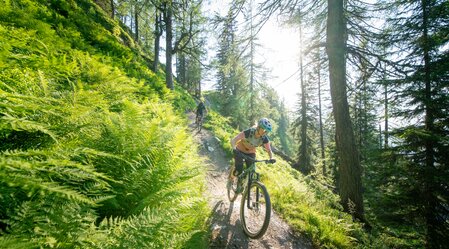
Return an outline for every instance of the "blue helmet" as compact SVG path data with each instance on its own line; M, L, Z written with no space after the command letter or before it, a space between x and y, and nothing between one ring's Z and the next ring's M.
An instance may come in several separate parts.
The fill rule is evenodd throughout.
M271 132L272 130L272 126L270 122L267 118L261 118L258 123L258 127L262 128L268 132Z

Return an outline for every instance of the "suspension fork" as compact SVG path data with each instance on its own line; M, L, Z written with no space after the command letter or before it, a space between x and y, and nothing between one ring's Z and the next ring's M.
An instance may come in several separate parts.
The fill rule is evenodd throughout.
M248 209L252 209L253 208L251 205L251 193L250 195L251 188L251 184L253 181L254 180L258 180L259 176L258 173L254 172L250 172L248 179L247 190L248 188L247 195L247 207ZM259 189L257 186L256 191L256 204L259 203Z

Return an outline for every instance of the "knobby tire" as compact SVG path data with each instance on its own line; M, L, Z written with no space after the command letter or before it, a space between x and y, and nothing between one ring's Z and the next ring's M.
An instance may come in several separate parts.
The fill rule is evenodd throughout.
M201 116L197 116L196 118L196 122L195 122L197 127L196 127L199 133L200 131L201 133L203 121L203 117Z
M242 196L240 211L240 216L242 224L245 234L249 237L253 239L257 239L263 236L267 230L269 223L271 215L271 203L270 198L268 192L266 188L261 182L256 181L252 182L250 187L246 189ZM248 208L248 196L250 199L250 208ZM260 196L259 197L257 202L256 195Z

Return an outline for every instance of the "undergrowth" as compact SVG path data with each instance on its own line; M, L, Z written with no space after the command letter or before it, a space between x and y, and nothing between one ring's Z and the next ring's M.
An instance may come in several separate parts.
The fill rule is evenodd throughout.
M87 0L53 1L9 0L1 1L0 16L0 194L0 248L193 248L205 248L206 220L210 211L202 194L204 190L204 171L193 142L186 130L186 121L179 117L179 112L193 104L193 100L184 96L181 89L171 93L165 88L163 78L149 70L138 48L116 22L108 19L96 5Z
M317 181L303 175L294 169L286 162L278 157L275 165L267 165L259 164L258 170L261 174L261 181L266 185L270 195L273 207L292 227L295 231L307 236L311 241L314 247L319 248L369 248L371 237L362 229L360 224L353 222L351 216L343 212L337 196ZM207 122L203 125L211 130L217 138L219 138L224 149L231 155L230 141L239 131L231 128L229 120L217 114L211 110ZM261 159L268 154L260 148L257 154Z

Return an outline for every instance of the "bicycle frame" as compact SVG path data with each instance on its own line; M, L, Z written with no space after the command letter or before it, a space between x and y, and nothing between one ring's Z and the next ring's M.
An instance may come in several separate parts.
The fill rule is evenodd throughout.
M238 194L242 194L240 210L241 223L245 234L250 238L257 239L261 237L267 231L270 219L271 205L269 194L265 186L260 181L260 174L256 172L256 163L261 162L270 163L274 163L274 160L257 160L237 150L235 153L237 153L245 160L247 165L238 176L234 177L234 168L233 166L229 172L228 183L227 185L228 197L231 203L237 198Z
M267 159L263 160L258 160L247 156L240 152L239 152L241 156L246 160L244 161L248 160L252 162L250 166L243 170L241 174L237 177L241 180L239 181L244 181L245 178L247 178L247 183L242 192L243 193L245 193L247 187L250 186L253 181L259 181L260 179L260 174L256 172L256 163L259 162L269 163L271 161ZM248 210L254 208L250 206L250 194L248 191L248 199L247 204ZM257 189L256 192L256 204L259 200L259 189Z
M198 113L195 119L195 122L199 133L201 131L204 119L204 112L202 115L198 115Z

